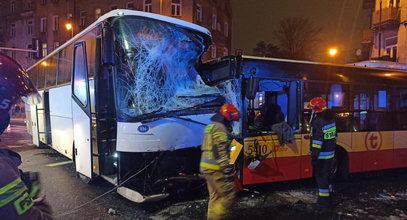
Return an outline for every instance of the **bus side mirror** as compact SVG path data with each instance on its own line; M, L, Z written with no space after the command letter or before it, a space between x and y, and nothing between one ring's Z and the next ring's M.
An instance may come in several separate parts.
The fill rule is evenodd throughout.
M114 42L113 33L112 29L109 24L105 24L104 29L103 27L102 46L102 50L103 64L106 65L112 65L112 67L115 63L114 54Z
M255 99L257 91L258 91L259 85L259 80L253 77L253 75L248 78L246 86L246 98L249 99Z

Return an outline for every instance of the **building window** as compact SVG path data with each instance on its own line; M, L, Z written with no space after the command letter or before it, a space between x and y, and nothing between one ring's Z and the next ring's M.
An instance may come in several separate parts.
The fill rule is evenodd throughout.
M15 24L11 24L10 36L13 37L17 36L16 35L16 25Z
M42 17L40 20L40 32L42 33L46 32L47 21L46 17Z
M82 27L86 26L86 11L80 11L80 26Z
M57 49L59 46L60 45L59 42L54 42L53 45L53 50Z
M214 43L211 47L211 56L212 58L216 58L217 54L216 51L216 46Z
M384 40L385 45L385 49L388 56L393 60L397 59L397 46L398 40L397 36L392 36L394 37L389 37Z
M212 16L212 29L216 30L217 28L217 16L218 15L214 14Z
M32 52L28 52L27 55L28 58L33 58L33 56ZM27 47L27 49L32 49L32 45L30 44L28 44Z
M225 37L228 37L229 35L229 27L227 22L225 22L224 25L224 33Z
M10 12L13 13L15 12L16 2L14 1L12 1L10 5Z
M32 0L28 0L26 3L26 6L27 10L32 10L33 6L32 8Z
M111 8L111 10L114 10L118 8L117 5L112 5Z
M197 4L196 9L196 21L201 22L202 22L202 9L201 5Z
M144 0L143 4L143 8L145 12L152 12L152 0Z
M32 21L28 21L27 24L27 33L28 35L32 35L33 31L33 22Z
M52 27L53 31L58 31L59 29L59 16L53 16L53 26Z
M226 48L223 48L223 56L228 56L229 55L228 48L224 47Z
M132 2L127 2L126 7L128 9L134 9L134 3Z
M171 15L174 16L181 16L181 2L182 4L181 0L172 0L171 5Z
M101 15L101 10L102 9L98 8L96 9L95 10L95 19L98 19Z
M48 55L47 43L42 43L42 57L44 57Z

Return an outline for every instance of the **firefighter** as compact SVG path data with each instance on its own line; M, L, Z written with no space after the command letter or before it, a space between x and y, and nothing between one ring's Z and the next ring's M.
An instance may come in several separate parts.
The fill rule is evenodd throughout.
M315 208L325 209L331 207L332 186L330 182L332 173L331 170L332 162L335 156L336 138L337 136L335 119L333 114L327 107L326 101L322 97L317 97L310 100L308 108L312 109L314 116L311 123L311 156L314 173L318 187L318 198L317 203L312 206Z
M19 154L8 149L0 147L0 218L5 220L12 219L36 220L43 219L52 219L50 206L44 201L45 197L41 197L33 199L38 193L38 186L23 174L18 168L21 163L21 158ZM36 90L30 81L26 72L22 69L20 65L6 55L0 53L0 135L6 129L10 121L10 116L9 112L12 105L21 97L30 94L36 94Z
M229 164L230 160L229 155L229 145L231 141L231 135L229 132L231 129L231 122L240 120L240 113L234 105L230 104L225 104L219 109L221 110L211 118L212 123L208 125L205 129L202 146L202 153L200 165L200 170L206 180L209 193L208 215L207 219L223 219L227 217L229 211L235 200L235 191L234 178L233 176L234 170L233 166Z

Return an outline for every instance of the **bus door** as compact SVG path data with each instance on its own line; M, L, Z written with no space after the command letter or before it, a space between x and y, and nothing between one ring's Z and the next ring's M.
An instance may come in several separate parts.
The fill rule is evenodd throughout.
M74 149L74 154L76 169L77 172L82 175L91 179L92 177L92 167L91 138L91 116L89 86L85 43L83 41L75 44L74 49L73 75L72 80L72 107L73 127Z
M30 105L30 109L31 129L33 141L33 144L38 147L40 146L39 143L39 136L38 123L37 106L38 105Z
M299 97L300 92L299 81L275 80L267 80L259 80L258 91L254 99L248 101L248 137L245 138L244 143L246 161L243 182L245 184L253 184L265 182L282 181L300 178L301 159L301 135L295 134L292 139L286 139L286 135L281 135L280 131L284 129L282 124L286 124L291 130L293 134L298 133L299 123ZM257 165L251 162L257 159L261 162Z

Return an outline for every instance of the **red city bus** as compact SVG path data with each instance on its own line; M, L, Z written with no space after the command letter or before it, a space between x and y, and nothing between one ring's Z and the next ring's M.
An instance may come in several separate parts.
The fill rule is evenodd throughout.
M309 136L311 111L305 107L313 97L321 97L327 100L328 106L335 113L338 135L334 175L345 177L350 173L407 167L407 92L407 72L401 70L361 67L350 65L342 65L270 58L243 56L241 57L226 57L206 64L205 70L201 73L204 80L209 84L217 86L232 81L236 88L240 88L240 92L236 92L239 101L238 105L242 113L242 119L235 129L235 134L243 145L243 150L239 155L236 163L239 168L239 176L243 185L292 180L312 177ZM266 126L256 125L255 117L265 108L277 108L281 109L283 119L291 128L294 133L294 138L291 143L281 140L272 128L270 124ZM271 109L267 115L261 117L268 117L268 122L272 123L277 114Z

